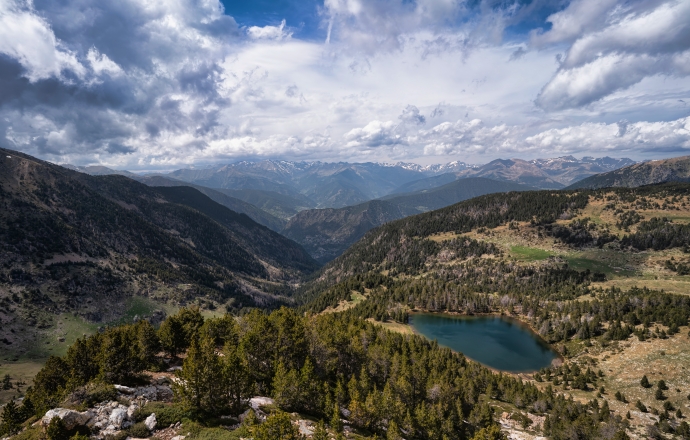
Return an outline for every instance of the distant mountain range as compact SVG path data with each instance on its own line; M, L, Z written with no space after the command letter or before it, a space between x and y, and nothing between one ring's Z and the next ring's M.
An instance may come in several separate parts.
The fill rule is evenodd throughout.
M499 192L536 190L536 188L509 182L503 182L482 178L464 178L433 189L386 197L384 200L373 200L358 205L336 209L314 209L302 211L292 218L281 233L301 244L317 261L325 263L337 257L373 228L394 220L444 207L482 195Z
M498 159L484 165L476 166L457 161L446 164L425 166L401 162L393 165L378 163L347 163L299 162L268 160L257 162L244 162L201 169L180 169L165 176L171 178L211 188L234 190L227 194L258 206L277 217L288 219L301 210L312 208L340 208L391 195L434 188L461 178L480 177L526 185L542 189L560 189L576 181L596 174L610 171L636 163L630 159L599 158L587 157L578 160L570 155L558 158L526 161L519 159Z
M447 206L476 196L498 192L563 188L574 181L634 164L631 159L565 157L533 160L499 159L478 167L457 161L441 165L422 166L417 164L345 163L299 162L268 160L257 162L244 162L201 169L181 169L165 175L129 176L148 185L170 187L189 185L225 207L248 216L255 221L300 243L314 258L323 263L335 258L372 228L393 220ZM88 174L108 174L106 167L72 167ZM111 171L120 174L127 172Z
M616 159L608 157L601 158L585 157L578 159L571 156L565 156L560 158L546 159L540 159L528 161L519 159L497 159L485 165L463 168L456 171L443 173L409 182L402 185L391 193L395 194L423 190L441 186L458 179L470 177L483 177L495 180L518 183L535 187L541 189L559 189L579 180L598 174L635 164L630 158ZM438 172L448 171L448 168L438 168Z
M593 189L609 187L634 187L665 182L686 182L690 181L690 156L683 156L683 157L639 163L602 174L595 175L579 181L569 186L567 189L575 189L586 188Z

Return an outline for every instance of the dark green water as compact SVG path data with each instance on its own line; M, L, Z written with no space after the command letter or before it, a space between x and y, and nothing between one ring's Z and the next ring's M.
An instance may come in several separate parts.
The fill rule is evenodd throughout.
M417 333L431 340L437 340L439 344L461 353L467 357L494 369L511 372L530 372L548 366L557 355L546 343L520 324L512 320L496 316L465 317L436 314L412 314L410 318L410 323Z

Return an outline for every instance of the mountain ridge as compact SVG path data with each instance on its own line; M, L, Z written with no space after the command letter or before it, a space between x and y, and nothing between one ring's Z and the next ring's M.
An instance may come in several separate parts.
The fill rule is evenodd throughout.
M666 182L686 182L690 181L690 156L683 156L674 158L643 162L605 173L600 174L581 180L571 185L566 189L577 189L586 188L595 189L609 187L635 187Z

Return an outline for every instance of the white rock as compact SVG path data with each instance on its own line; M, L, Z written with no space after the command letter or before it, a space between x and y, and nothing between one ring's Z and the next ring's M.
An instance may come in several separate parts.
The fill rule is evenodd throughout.
M81 413L73 410L60 408L56 408L48 411L41 420L41 425L47 426L54 417L60 418L67 429L71 430L78 426L86 425L94 416L93 412L87 411Z
M114 385L114 388L118 391L124 394L133 394L135 391L135 389L126 386L120 385Z
M258 410L260 406L270 405L274 405L275 403L276 402L272 399L267 397L256 396L256 397L251 398L249 402L251 407L255 410Z
M115 408L111 413L109 419L110 424L111 424L117 428L121 428L127 416L127 411L123 408Z
M153 413L145 419L144 423L149 430L152 431L154 430L157 424L156 416L155 413Z
M132 419L135 412L139 407L137 404L133 404L129 406L127 410L127 417L131 419Z
M170 440L184 440L185 438L185 436L179 435L174 437Z

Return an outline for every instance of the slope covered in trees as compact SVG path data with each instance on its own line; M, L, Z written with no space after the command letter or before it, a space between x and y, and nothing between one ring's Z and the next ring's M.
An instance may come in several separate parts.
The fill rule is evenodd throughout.
M336 209L318 209L302 211L289 221L282 233L288 237L302 244L308 252L318 260L325 263L340 255L372 228L397 219L445 207L455 203L485 194L514 191L529 191L535 188L508 182L503 182L482 178L468 178L455 181L437 188L405 194L399 194L353 206Z
M4 307L0 312L7 333L5 348L23 353L32 344L31 337L51 325L56 315L65 312L73 313L89 321L104 322L121 317L126 299L135 296L146 296L157 301L184 304L189 301L199 301L209 307L239 308L260 305L271 307L282 303L287 299L274 295L290 291L289 284L314 270L319 266L299 245L254 222L248 217L229 210L191 188L151 188L122 176L91 176L66 169L8 150L3 150L0 159L0 291Z
M272 396L279 409L290 412L296 411L328 422L331 435L342 435L343 422L362 438L459 439L503 439L492 405L508 404L517 408L516 417L524 410L544 416L544 434L552 438L567 438L571 430L577 430L582 438L599 438L603 430L624 431L626 423L595 403L581 404L557 394L549 387L542 391L538 387L507 375L498 375L458 354L416 336L408 337L388 332L372 324L345 316L329 315L304 317L284 308L267 315L257 310L238 319L228 317L206 320L193 308L169 317L158 332L145 322L110 329L104 333L79 340L63 358L52 357L37 376L34 384L8 426L16 432L23 421L33 415L42 416L47 409L70 402L83 405L93 393L93 384L133 384L142 380L144 371L159 368L167 360L156 353L162 348L173 362L178 348L187 351L174 388L177 419L214 427L214 416L240 414L246 407L248 398L255 392ZM267 438L265 431L275 429L284 413L278 412L259 425L252 417L233 429L239 437ZM299 438L287 422L282 422L284 438ZM152 412L145 406L137 415L142 419ZM171 349L170 340L179 340L179 347ZM11 419L6 410L3 419Z

